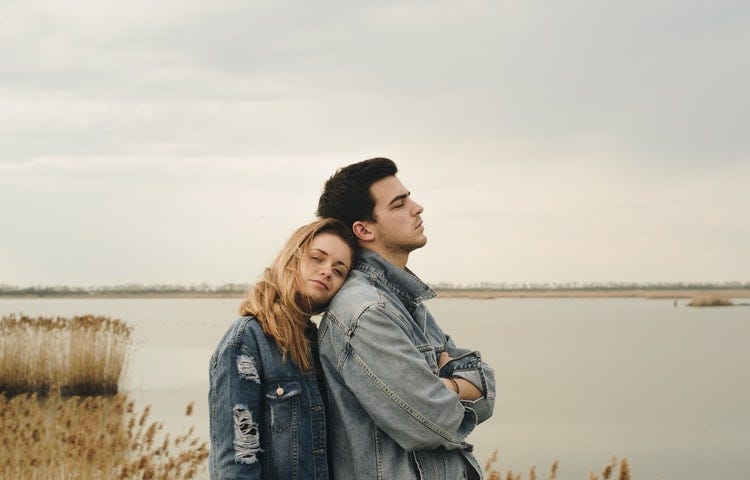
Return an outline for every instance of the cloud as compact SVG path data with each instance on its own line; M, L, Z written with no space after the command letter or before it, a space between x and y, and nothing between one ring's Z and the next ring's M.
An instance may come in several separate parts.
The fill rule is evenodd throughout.
M294 227L311 219L322 183L339 166L374 156L388 156L398 161L403 181L424 206L430 246L414 255L414 268L430 281L496 281L702 279L701 274L736 278L747 265L745 210L750 207L739 178L748 178L746 120L750 7L731 1L687 5L678 1L613 3L485 2L189 2L4 2L0 23L0 207L7 232L0 250L5 278L13 282L75 282L240 280L259 270Z

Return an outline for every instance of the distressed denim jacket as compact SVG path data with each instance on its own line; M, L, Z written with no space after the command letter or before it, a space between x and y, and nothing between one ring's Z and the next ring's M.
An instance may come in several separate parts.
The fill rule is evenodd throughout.
M422 302L435 296L434 292L407 269L399 269L372 251L363 250L343 287L334 298L322 320L319 333L320 358L329 389L328 427L331 434L330 452L334 479L339 480L482 479L482 472L465 439L477 424L489 418L493 411L495 395L494 373L477 352L459 348L444 334ZM475 384L484 395L476 401L462 401L457 394L446 387L439 377L460 376ZM437 359L444 350L454 359L438 370Z
M209 457L210 478L214 480L238 479L249 480L324 480L328 479L328 465L326 453L325 411L315 372L302 372L289 358L282 362L282 356L274 341L266 336L255 318L247 316L238 319L224 336L210 360L210 381L209 402L211 447ZM311 342L316 342L315 329L310 329Z

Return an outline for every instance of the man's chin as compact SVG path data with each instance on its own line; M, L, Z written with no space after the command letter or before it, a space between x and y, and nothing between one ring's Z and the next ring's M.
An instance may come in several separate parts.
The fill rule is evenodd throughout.
M412 251L423 247L427 244L427 238L428 237L424 236L420 240L416 241L412 246Z

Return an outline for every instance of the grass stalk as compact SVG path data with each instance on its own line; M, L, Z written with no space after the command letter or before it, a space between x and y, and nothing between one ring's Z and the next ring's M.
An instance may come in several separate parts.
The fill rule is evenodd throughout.
M0 394L0 478L75 480L98 478L129 480L134 479L192 479L197 475L208 456L207 445L198 438L192 430L174 440L162 433L163 423L149 421L149 406L141 412L135 411L133 402L121 393L115 396L63 397L59 386L53 386L44 399L35 394L20 394L10 398Z
M34 392L45 396L53 384L59 384L63 395L111 395L117 393L130 345L132 327L120 320L107 317L89 315L70 318L56 317L34 317L10 315L0 318L0 391L9 396Z

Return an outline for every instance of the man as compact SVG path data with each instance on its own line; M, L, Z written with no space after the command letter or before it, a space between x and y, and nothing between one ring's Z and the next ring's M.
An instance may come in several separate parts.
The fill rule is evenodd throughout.
M340 480L482 479L481 470L465 439L475 426L492 415L495 395L493 370L481 360L479 353L456 347L450 337L444 334L422 302L435 296L435 292L406 268L410 252L425 245L427 241L420 215L423 210L396 176L397 167L390 159L374 158L339 169L326 183L318 205L318 216L336 218L351 226L359 244L358 258L347 281L331 303L321 322L319 333L319 352L329 391L330 407L327 412L334 479Z

